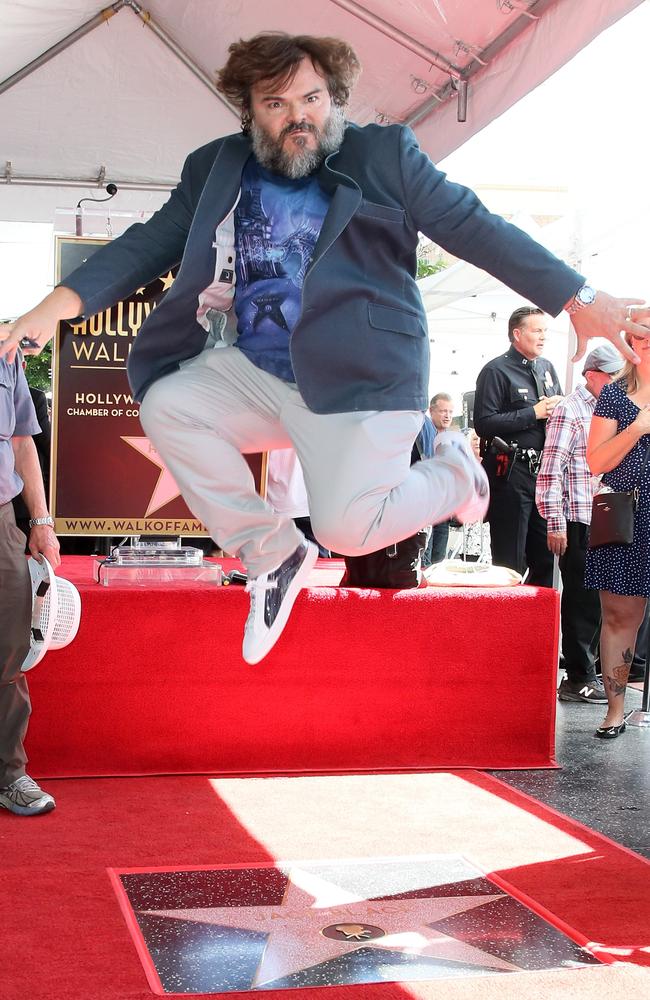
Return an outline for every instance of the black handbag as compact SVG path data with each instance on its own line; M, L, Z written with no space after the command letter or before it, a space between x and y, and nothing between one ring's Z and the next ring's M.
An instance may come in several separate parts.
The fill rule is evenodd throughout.
M596 495L592 502L592 513L589 540L589 549L611 544L631 544L634 539L634 520L639 498L639 486L650 452L650 446L646 451L636 484L631 490L618 492L604 492Z
M406 589L419 587L422 581L421 562L428 536L426 530L422 530L386 549L360 556L344 556L346 570L339 586L379 589Z

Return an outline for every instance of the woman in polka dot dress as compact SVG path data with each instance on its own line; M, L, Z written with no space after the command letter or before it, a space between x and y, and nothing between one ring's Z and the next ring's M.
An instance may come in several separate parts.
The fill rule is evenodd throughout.
M594 411L587 448L587 458L591 471L596 475L603 473L602 483L615 491L631 490L638 482L640 494L635 517L634 539L631 545L605 545L587 551L585 586L600 590L602 617L600 652L603 680L608 700L608 711L595 736L613 740L625 730L624 701L627 681L633 657L638 629L644 616L647 599L650 595L650 458L639 478L645 453L650 443L650 339L627 339L641 360L637 364L627 363L618 379L603 388Z

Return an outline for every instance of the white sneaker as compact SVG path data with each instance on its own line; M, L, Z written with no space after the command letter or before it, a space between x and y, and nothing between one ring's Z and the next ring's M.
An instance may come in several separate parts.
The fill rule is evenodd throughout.
M0 789L0 806L17 815L26 816L39 815L55 809L55 801L52 796L44 792L28 774L20 777L10 784Z
M318 548L305 539L289 557L274 570L249 580L245 588L250 594L251 607L245 626L243 645L243 659L250 664L255 664L261 661L277 642L286 624L294 602L300 590L305 583L318 557Z
M434 439L434 456L438 454L448 455L453 451L460 455L470 477L472 485L472 494L453 512L455 518L462 524L471 523L483 520L488 509L490 496L488 479L482 465L476 457L466 436L458 431L447 430L438 433Z

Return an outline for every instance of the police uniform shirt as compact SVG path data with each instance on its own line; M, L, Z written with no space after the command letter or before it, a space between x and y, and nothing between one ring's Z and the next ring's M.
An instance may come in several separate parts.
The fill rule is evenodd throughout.
M480 437L488 442L495 436L502 438L506 443L515 442L520 449L542 451L544 443L546 421L537 419L533 406L542 398L563 393L553 365L547 359L539 357L531 363L512 344L507 353L487 363L478 375L474 407L474 426Z
M22 491L24 484L14 469L14 454L11 438L21 436L31 436L39 433L40 429L26 379L18 357L10 365L3 356L0 360L0 505L6 504Z

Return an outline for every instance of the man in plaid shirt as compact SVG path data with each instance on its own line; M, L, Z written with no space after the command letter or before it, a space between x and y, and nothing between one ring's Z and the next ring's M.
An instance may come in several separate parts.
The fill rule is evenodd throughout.
M602 683L596 676L595 660L599 641L601 613L598 591L584 588L585 558L591 514L594 482L586 460L586 449L590 423L600 391L623 366L623 358L611 344L596 347L586 358L583 370L586 384L577 388L557 405L547 422L544 449L536 486L536 504L540 514L547 521L547 541L549 550L558 556L563 586L561 602L562 651L566 673L557 693L561 701L603 703L607 701Z

